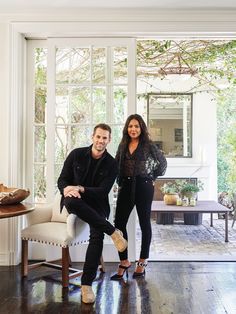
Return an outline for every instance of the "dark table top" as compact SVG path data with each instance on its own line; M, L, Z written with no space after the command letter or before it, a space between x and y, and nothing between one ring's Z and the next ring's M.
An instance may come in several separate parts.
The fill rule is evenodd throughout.
M165 212L186 212L205 213L222 213L229 212L232 210L222 205L217 202L212 200L202 201L198 200L196 206L183 206L171 205L167 205L162 201L153 201L152 204L152 211Z
M3 218L8 218L23 215L28 213L34 210L35 209L35 205L31 203L17 203L19 204L5 205L0 205L0 219Z

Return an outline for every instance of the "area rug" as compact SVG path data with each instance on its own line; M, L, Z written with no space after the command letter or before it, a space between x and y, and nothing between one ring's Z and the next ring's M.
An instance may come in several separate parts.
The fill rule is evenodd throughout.
M232 229L231 225L233 223L229 220L229 242L225 243L225 223L224 219L213 219L213 227L210 227L210 220L203 218L203 223L200 225L186 225L182 222L176 222L171 225L165 225L157 224L153 218L152 221L152 229L153 235L151 245L149 261L236 261L236 223ZM136 255L139 256L141 234L139 227L137 230L137 236Z

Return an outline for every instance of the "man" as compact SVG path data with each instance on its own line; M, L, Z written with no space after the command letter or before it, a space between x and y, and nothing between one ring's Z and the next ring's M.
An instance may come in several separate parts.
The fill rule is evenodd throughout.
M83 303L92 303L96 300L92 288L92 283L96 276L96 273L102 253L103 245L104 233L110 235L117 249L121 252L125 250L127 246L127 242L123 237L122 233L105 219L109 217L110 209L108 195L117 175L117 165L115 159L107 152L106 148L111 139L111 128L106 124L98 124L94 129L92 137L92 146L74 149L68 156L64 163L63 168L58 180L58 187L62 195L62 201L61 205L66 207L69 213L73 213L90 225L90 237L89 244L87 249L83 273L81 280L81 295Z

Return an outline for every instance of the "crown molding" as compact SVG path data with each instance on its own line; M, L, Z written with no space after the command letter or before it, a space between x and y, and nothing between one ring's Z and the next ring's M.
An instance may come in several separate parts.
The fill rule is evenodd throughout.
M201 21L212 22L217 21L234 22L236 19L236 8L224 10L216 9L179 10L135 9L96 9L54 9L22 10L16 10L6 11L2 10L0 14L1 22L31 21L50 21L54 22L59 21L65 21L76 22L80 21L93 22L133 22L137 21L142 22L182 22Z
M236 18L235 21L195 21L191 20L185 21L105 21L59 21L33 21L21 22L21 21L10 23L11 30L21 34L26 38L42 39L46 38L79 37L121 37L144 38L154 38L159 39L163 38L188 39L192 39L196 38L201 39L211 38L213 39L236 38Z

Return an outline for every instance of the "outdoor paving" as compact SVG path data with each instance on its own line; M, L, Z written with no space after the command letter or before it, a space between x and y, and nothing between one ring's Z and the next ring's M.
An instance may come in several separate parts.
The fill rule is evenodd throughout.
M233 229L231 226L233 221L229 219L229 242L225 243L225 220L223 219L214 218L213 223L214 227L210 227L210 222L209 215L204 214L203 219L203 223L200 225L185 225L182 221L178 221L171 225L166 225L156 224L156 220L152 218L152 231L153 233L150 252L149 260L156 261L183 261L195 260L198 261L236 261L236 222ZM140 245L140 238L141 234L138 226L137 231L137 240L138 238L136 249L138 258L139 255Z

